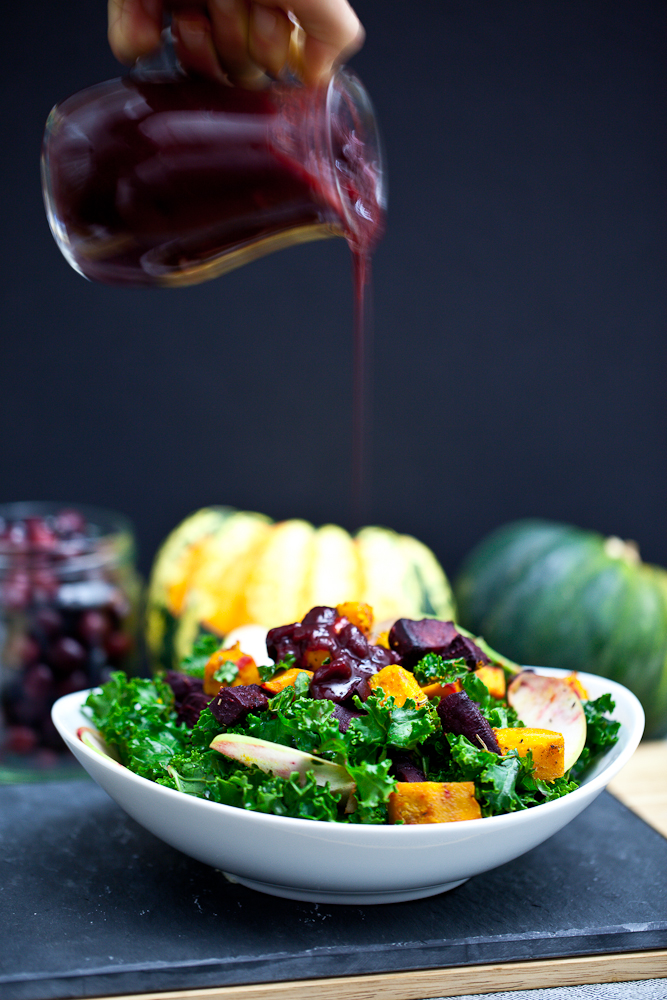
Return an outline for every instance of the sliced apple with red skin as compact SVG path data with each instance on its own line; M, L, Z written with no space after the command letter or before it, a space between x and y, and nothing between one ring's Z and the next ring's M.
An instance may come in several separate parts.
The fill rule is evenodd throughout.
M587 729L586 718L581 700L567 683L557 678L541 675L528 671L523 671L510 682L507 689L507 702L515 709L520 720L529 728L548 730L562 734L564 739L564 771L568 771L578 759L585 745Z
M106 745L97 731L89 727L79 727L77 730L77 737L84 745L98 753L102 756L112 760L116 763L120 763Z
M323 786L328 783L332 792L349 795L354 788L354 782L344 767L302 751L260 739L239 734L220 734L210 744L210 748L247 766L255 765L266 773L285 778L296 772L304 779L308 771L313 771L317 785Z

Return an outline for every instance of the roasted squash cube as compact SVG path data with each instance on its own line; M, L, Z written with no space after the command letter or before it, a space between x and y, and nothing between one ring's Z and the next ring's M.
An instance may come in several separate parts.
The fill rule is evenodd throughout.
M499 728L494 730L502 755L513 749L517 750L520 756L524 756L531 750L534 768L533 773L535 778L548 781L552 781L564 775L564 738L562 734L548 730L532 728Z
M481 810L474 793L474 782L445 783L424 781L426 782L397 782L396 791L390 794L388 810L389 822L393 824L401 822L407 825L450 822L481 818Z
M485 685L493 698L501 700L505 698L506 690L506 686L505 675L502 667L491 665L484 665L475 669L475 674Z
M299 668L289 668L262 684L264 690L268 691L274 694L278 693L289 686L294 686L297 676L302 673L307 675L310 680L313 676L313 672Z
M369 684L373 693L380 687L385 695L394 697L396 707L403 706L408 698L413 699L419 706L427 702L427 697L412 673L395 663L387 666L369 678Z
M422 692L430 699L436 697L445 697L449 695L462 690L461 681L457 680L451 683L443 684L438 681L426 685L422 688Z
M336 606L336 611L340 616L345 618L357 627L366 637L370 634L373 623L373 610L371 606L365 603L359 602L345 602Z
M203 689L205 693L212 696L216 695L222 686L242 686L254 684L261 684L261 680L254 658L241 651L239 641L227 649L221 649L212 654L205 666ZM238 673L232 682L216 680L215 673L226 663L234 664L238 668Z

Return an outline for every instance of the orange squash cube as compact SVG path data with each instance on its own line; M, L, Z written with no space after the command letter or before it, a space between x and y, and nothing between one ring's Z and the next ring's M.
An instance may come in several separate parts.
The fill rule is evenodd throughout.
M419 706L427 702L427 697L411 672L396 664L392 664L385 667L369 678L369 685L374 693L380 687L387 698L393 695L396 707L402 707L408 698L413 699Z
M331 658L331 651L327 649L312 649L305 652L303 659L308 667L312 667L313 671Z
M359 602L345 602L336 606L336 610L339 616L343 617L359 628L364 635L368 636L371 630L373 622L373 610L371 606L365 603Z
M391 793L388 808L389 822L394 824L400 821L407 825L451 822L475 819L481 819L481 809L475 797L474 782L445 783L428 782L398 782L395 792Z
M505 675L502 667L489 664L477 668L475 671L476 676L484 683L493 698L500 700L504 699L506 694L506 686Z
M462 689L461 682L458 680L450 683L444 684L438 681L428 684L422 688L422 692L430 699L436 697L445 697Z
M268 691L274 694L278 693L289 686L294 686L297 676L302 673L306 674L310 680L313 676L313 672L299 668L289 668L267 681L263 682L263 688Z
M239 641L227 649L221 649L212 654L205 666L203 689L206 694L213 696L217 694L221 687L255 684L261 684L261 679L254 658L241 651ZM239 671L232 683L216 681L214 675L223 663L234 663Z
M533 773L534 777L541 780L552 781L564 775L564 738L562 734L548 730L518 727L520 728L499 728L493 730L500 748L501 754L505 755L509 750L516 749L520 756L525 756L531 750L534 768Z

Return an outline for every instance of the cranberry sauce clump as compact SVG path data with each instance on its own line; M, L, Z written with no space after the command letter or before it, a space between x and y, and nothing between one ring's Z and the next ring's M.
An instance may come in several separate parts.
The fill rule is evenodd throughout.
M447 660L464 659L469 669L474 669L478 664L490 662L485 653L469 638L460 634L453 623L430 619L418 621L407 619L399 619L393 626L389 633L389 646L399 655L402 665L410 670L428 653L435 653Z
M331 607L315 607L308 612L301 622L272 629L267 635L267 649L270 656L277 662L293 656L295 667L313 671L309 694L315 698L326 698L341 704L356 694L364 700L369 694L368 678L387 665L399 662L399 656L387 648L370 644L361 630Z

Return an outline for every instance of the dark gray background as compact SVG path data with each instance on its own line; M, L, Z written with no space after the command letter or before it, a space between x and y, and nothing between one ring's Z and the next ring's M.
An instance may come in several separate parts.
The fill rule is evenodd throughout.
M468 549L493 527L518 516L548 516L638 540L646 559L667 565L665 258L666 4L633 0L428 0L413 4L362 0L356 6L367 28L367 46L352 62L373 96L385 139L390 177L389 227L375 260L375 392L371 520L416 535L432 546L451 575ZM2 347L0 370L0 500L51 499L99 503L122 510L135 521L145 570L160 540L188 512L210 503L226 503L271 515L350 524L350 482L352 307L349 255L342 239L290 249L205 285L178 291L123 290L88 284L66 265L49 233L40 195L38 161L43 124L54 101L120 71L107 47L104 0L39 0L3 10Z

